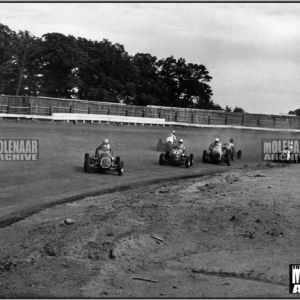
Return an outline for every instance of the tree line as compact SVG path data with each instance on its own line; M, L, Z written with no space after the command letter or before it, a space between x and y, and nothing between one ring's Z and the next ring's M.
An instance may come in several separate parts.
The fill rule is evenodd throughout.
M20 31L16 32L0 23L0 94L15 95L44 96L48 97L82 99L87 100L109 102L119 102L132 105L157 105L161 106L221 110L221 106L213 102L212 97L213 93L209 83L212 78L204 65L200 64L187 63L184 58L176 59L172 56L160 60L148 53L138 53L133 56L129 55L121 44L113 44L108 40L94 41L79 37L68 36L58 33L46 33L41 38L33 36L29 31ZM227 105L225 111L244 111L240 108L230 109Z

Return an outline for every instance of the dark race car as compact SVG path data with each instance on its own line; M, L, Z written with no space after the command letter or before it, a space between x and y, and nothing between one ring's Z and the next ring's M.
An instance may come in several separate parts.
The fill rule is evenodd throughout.
M204 163L220 163L225 162L229 167L230 165L231 155L231 151L225 146L214 146L212 149L212 151L208 151L204 150L203 152L202 161Z
M90 170L107 171L112 170L117 172L120 177L123 173L124 165L123 161L120 160L120 157L116 157L116 159L113 158L113 154L108 151L96 150L95 157L94 155L90 157L88 153L85 154L84 161L84 170L86 173L90 173L92 171Z
M226 148L225 147L229 150L229 154L232 161L234 161L236 159L241 159L242 153L242 151L240 150L236 151L233 149L231 147L229 143L224 143L222 146L222 148Z
M191 166L193 166L193 154L190 154L190 156L183 154L181 149L172 149L169 154L169 155L164 154L166 153L161 153L159 157L159 164L162 165L166 164L166 163L174 166L178 166L185 165L187 169L188 168Z

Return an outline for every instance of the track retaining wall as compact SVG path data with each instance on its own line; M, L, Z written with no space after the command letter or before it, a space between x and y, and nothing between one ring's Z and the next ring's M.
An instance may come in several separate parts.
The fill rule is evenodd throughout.
M286 116L262 114L234 113L212 110L190 109L172 107L150 106L135 106L116 103L99 102L83 100L68 99L44 97L16 96L10 96L2 95L0 98L0 113L37 115L50 116L54 113L80 113L123 116L134 117L159 118L165 119L168 122L188 123L210 125L230 125L237 126L254 127L286 129L300 129L300 117L292 116Z

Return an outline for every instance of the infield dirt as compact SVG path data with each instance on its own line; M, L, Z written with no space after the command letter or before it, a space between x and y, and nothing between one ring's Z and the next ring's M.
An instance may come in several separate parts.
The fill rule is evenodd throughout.
M299 165L271 164L249 164L225 173L184 180L172 180L82 200L67 204L58 205L40 212L10 226L0 229L0 297L71 298L151 297L160 298L192 297L203 298L213 297L222 298L226 297L289 298L289 264L299 263L300 230L299 203Z

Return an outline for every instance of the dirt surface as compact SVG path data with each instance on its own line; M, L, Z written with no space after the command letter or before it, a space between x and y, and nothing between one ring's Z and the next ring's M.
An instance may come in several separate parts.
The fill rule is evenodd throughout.
M125 298L138 297L198 298L221 297L291 298L288 289L288 264L299 263L300 230L299 203L299 165L272 164L246 164L222 174L207 175L189 179L175 179L95 197L88 197L82 200L49 208L0 230L0 297L39 297L48 298L61 297L100 298L121 297Z

